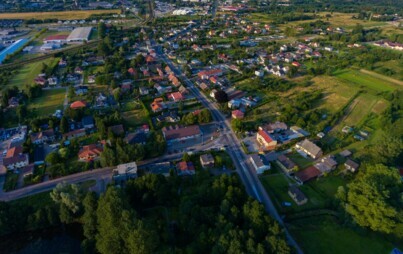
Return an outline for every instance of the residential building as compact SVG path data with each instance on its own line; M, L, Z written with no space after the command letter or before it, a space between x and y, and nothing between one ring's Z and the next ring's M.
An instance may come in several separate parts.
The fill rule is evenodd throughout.
M308 200L304 193L296 186L294 185L289 187L288 192L289 196L293 199L296 204L300 206L301 205L306 204Z
M178 126L173 126L165 127L162 129L163 135L167 142L169 144L173 142L182 141L199 137L203 134L202 133L198 125L193 125L189 126L184 126L186 127Z
M266 161L266 159L258 154L253 154L250 156L250 160L253 166L257 173L257 174L261 174L263 173L271 168L269 162Z
M308 139L306 139L296 144L296 148L303 152L314 159L316 159L322 156L323 154L323 153L320 147L319 147Z
M214 167L214 157L210 154L204 154L200 156L200 162L203 168Z
M286 156L282 154L277 157L277 163L283 171L287 173L289 175L295 172L298 168L298 167L291 159Z
M235 119L243 119L244 117L244 113L240 110L236 110L232 111L232 118Z
M322 173L327 173L335 169L337 165L337 163L334 157L329 155L329 156L324 157L319 160L315 165L315 167L319 169Z
M77 101L73 102L70 106L71 109L79 109L87 107L87 103L83 101Z
M9 170L13 170L22 168L28 165L29 163L29 158L28 154L20 153L15 155L12 157L4 158L3 161L3 165Z
M70 139L82 137L86 135L86 132L84 128L80 129L79 129L68 132L64 134L63 133L63 138L67 140L71 140Z
M103 147L96 144L93 144L85 146L79 151L78 155L80 161L92 161L98 159L101 154L103 151Z
M177 174L181 176L188 176L193 175L195 174L195 170L194 166L192 162L191 162L182 161L177 164Z
M34 151L34 165L43 165L45 162L45 150L43 146L42 145L40 146L35 146Z
M91 129L95 127L95 125L94 118L91 116L87 116L83 117L81 122L84 128L87 129Z
M125 134L124 128L122 124L118 125L116 125L108 127L108 132L112 132L113 134L117 136L121 136Z
M256 138L258 143L266 150L274 150L277 144L277 141L273 138L271 137L269 133L262 129L259 129L258 133Z
M125 142L132 145L133 144L138 144L145 145L147 141L147 135L143 132L138 132L136 133L131 133L127 134L125 138L124 139Z
M322 172L314 166L310 166L310 167L296 173L295 173L294 177L299 184L303 184L322 175Z
M359 166L360 165L356 162L350 159L346 159L348 160L344 163L344 165L346 169L347 170L348 170L354 173L355 172L358 170Z
M32 133L30 137L33 144L39 144L49 142L53 142L55 139L55 134L53 129L49 129L36 133Z

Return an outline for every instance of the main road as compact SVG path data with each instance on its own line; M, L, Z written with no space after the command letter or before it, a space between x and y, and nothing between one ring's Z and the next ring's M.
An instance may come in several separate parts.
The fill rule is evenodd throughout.
M247 193L263 204L268 212L273 217L285 228L286 234L289 244L293 246L297 251L299 253L303 253L302 251L285 226L283 221L266 191L262 185L243 150L240 142L233 131L230 123L219 109L216 104L210 101L205 94L201 93L199 89L195 87L194 83L185 76L180 69L175 66L172 62L162 51L160 46L156 44L154 40L151 40L151 44L159 56L170 68L174 73L177 76L184 82L187 87L202 104L205 107L211 111L214 121L223 125L224 125L224 133L228 146L227 151L235 164L238 173L246 189Z

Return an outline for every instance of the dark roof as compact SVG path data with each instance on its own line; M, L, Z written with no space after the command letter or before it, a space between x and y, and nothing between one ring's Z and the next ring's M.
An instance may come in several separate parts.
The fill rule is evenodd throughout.
M345 165L348 165L349 167L357 169L359 166L360 165L356 162L350 159L347 159L346 163L345 161Z
M147 136L144 132L141 132L137 133L129 133L123 140L129 144L141 144L146 142L147 140Z
M312 166L309 167L303 170L296 173L295 172L295 177L299 179L303 183L315 178L321 175L321 171L319 171L316 167Z
M180 127L179 126L173 127L165 127L162 129L164 136L166 139L167 140L172 140L179 139L183 138L197 135L202 134L198 125L190 125L192 126Z
M94 124L94 118L91 116L86 116L82 118L82 124L85 125L89 125Z
M111 126L108 128L108 132L110 130L113 134L118 135L124 134L124 128L122 124L118 125Z
M297 202L301 202L305 200L306 200L306 196L304 194L299 188L294 185L293 185L289 187L289 191L293 197Z
M34 153L34 161L37 162L44 161L45 159L45 154L44 147L42 146L37 146L36 148L35 146Z
M277 159L278 159L278 163L279 161L285 168L290 169L292 169L297 166L296 165L292 160L284 155L279 155Z

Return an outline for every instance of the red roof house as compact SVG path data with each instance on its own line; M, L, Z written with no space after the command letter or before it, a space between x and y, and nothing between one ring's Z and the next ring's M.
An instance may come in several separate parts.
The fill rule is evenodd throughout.
M103 151L103 148L95 144L91 144L91 145L84 146L82 150L79 152L78 156L80 160L87 161L91 161L96 159L100 156Z
M232 110L232 118L235 119L243 119L244 117L244 113L242 111L238 110L234 110L233 112Z
M257 134L257 141L263 148L267 150L271 150L275 149L276 145L277 145L277 141L272 138L269 133L268 133L264 130L259 130Z
M76 101L74 102L70 105L71 110L72 109L76 109L85 108L87 106L86 102L82 101Z

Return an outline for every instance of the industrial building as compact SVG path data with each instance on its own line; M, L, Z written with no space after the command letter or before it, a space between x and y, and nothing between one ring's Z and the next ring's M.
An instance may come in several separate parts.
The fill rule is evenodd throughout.
M86 41L88 41L92 30L92 27L80 27L74 29L67 38L67 42L70 43L80 43Z

